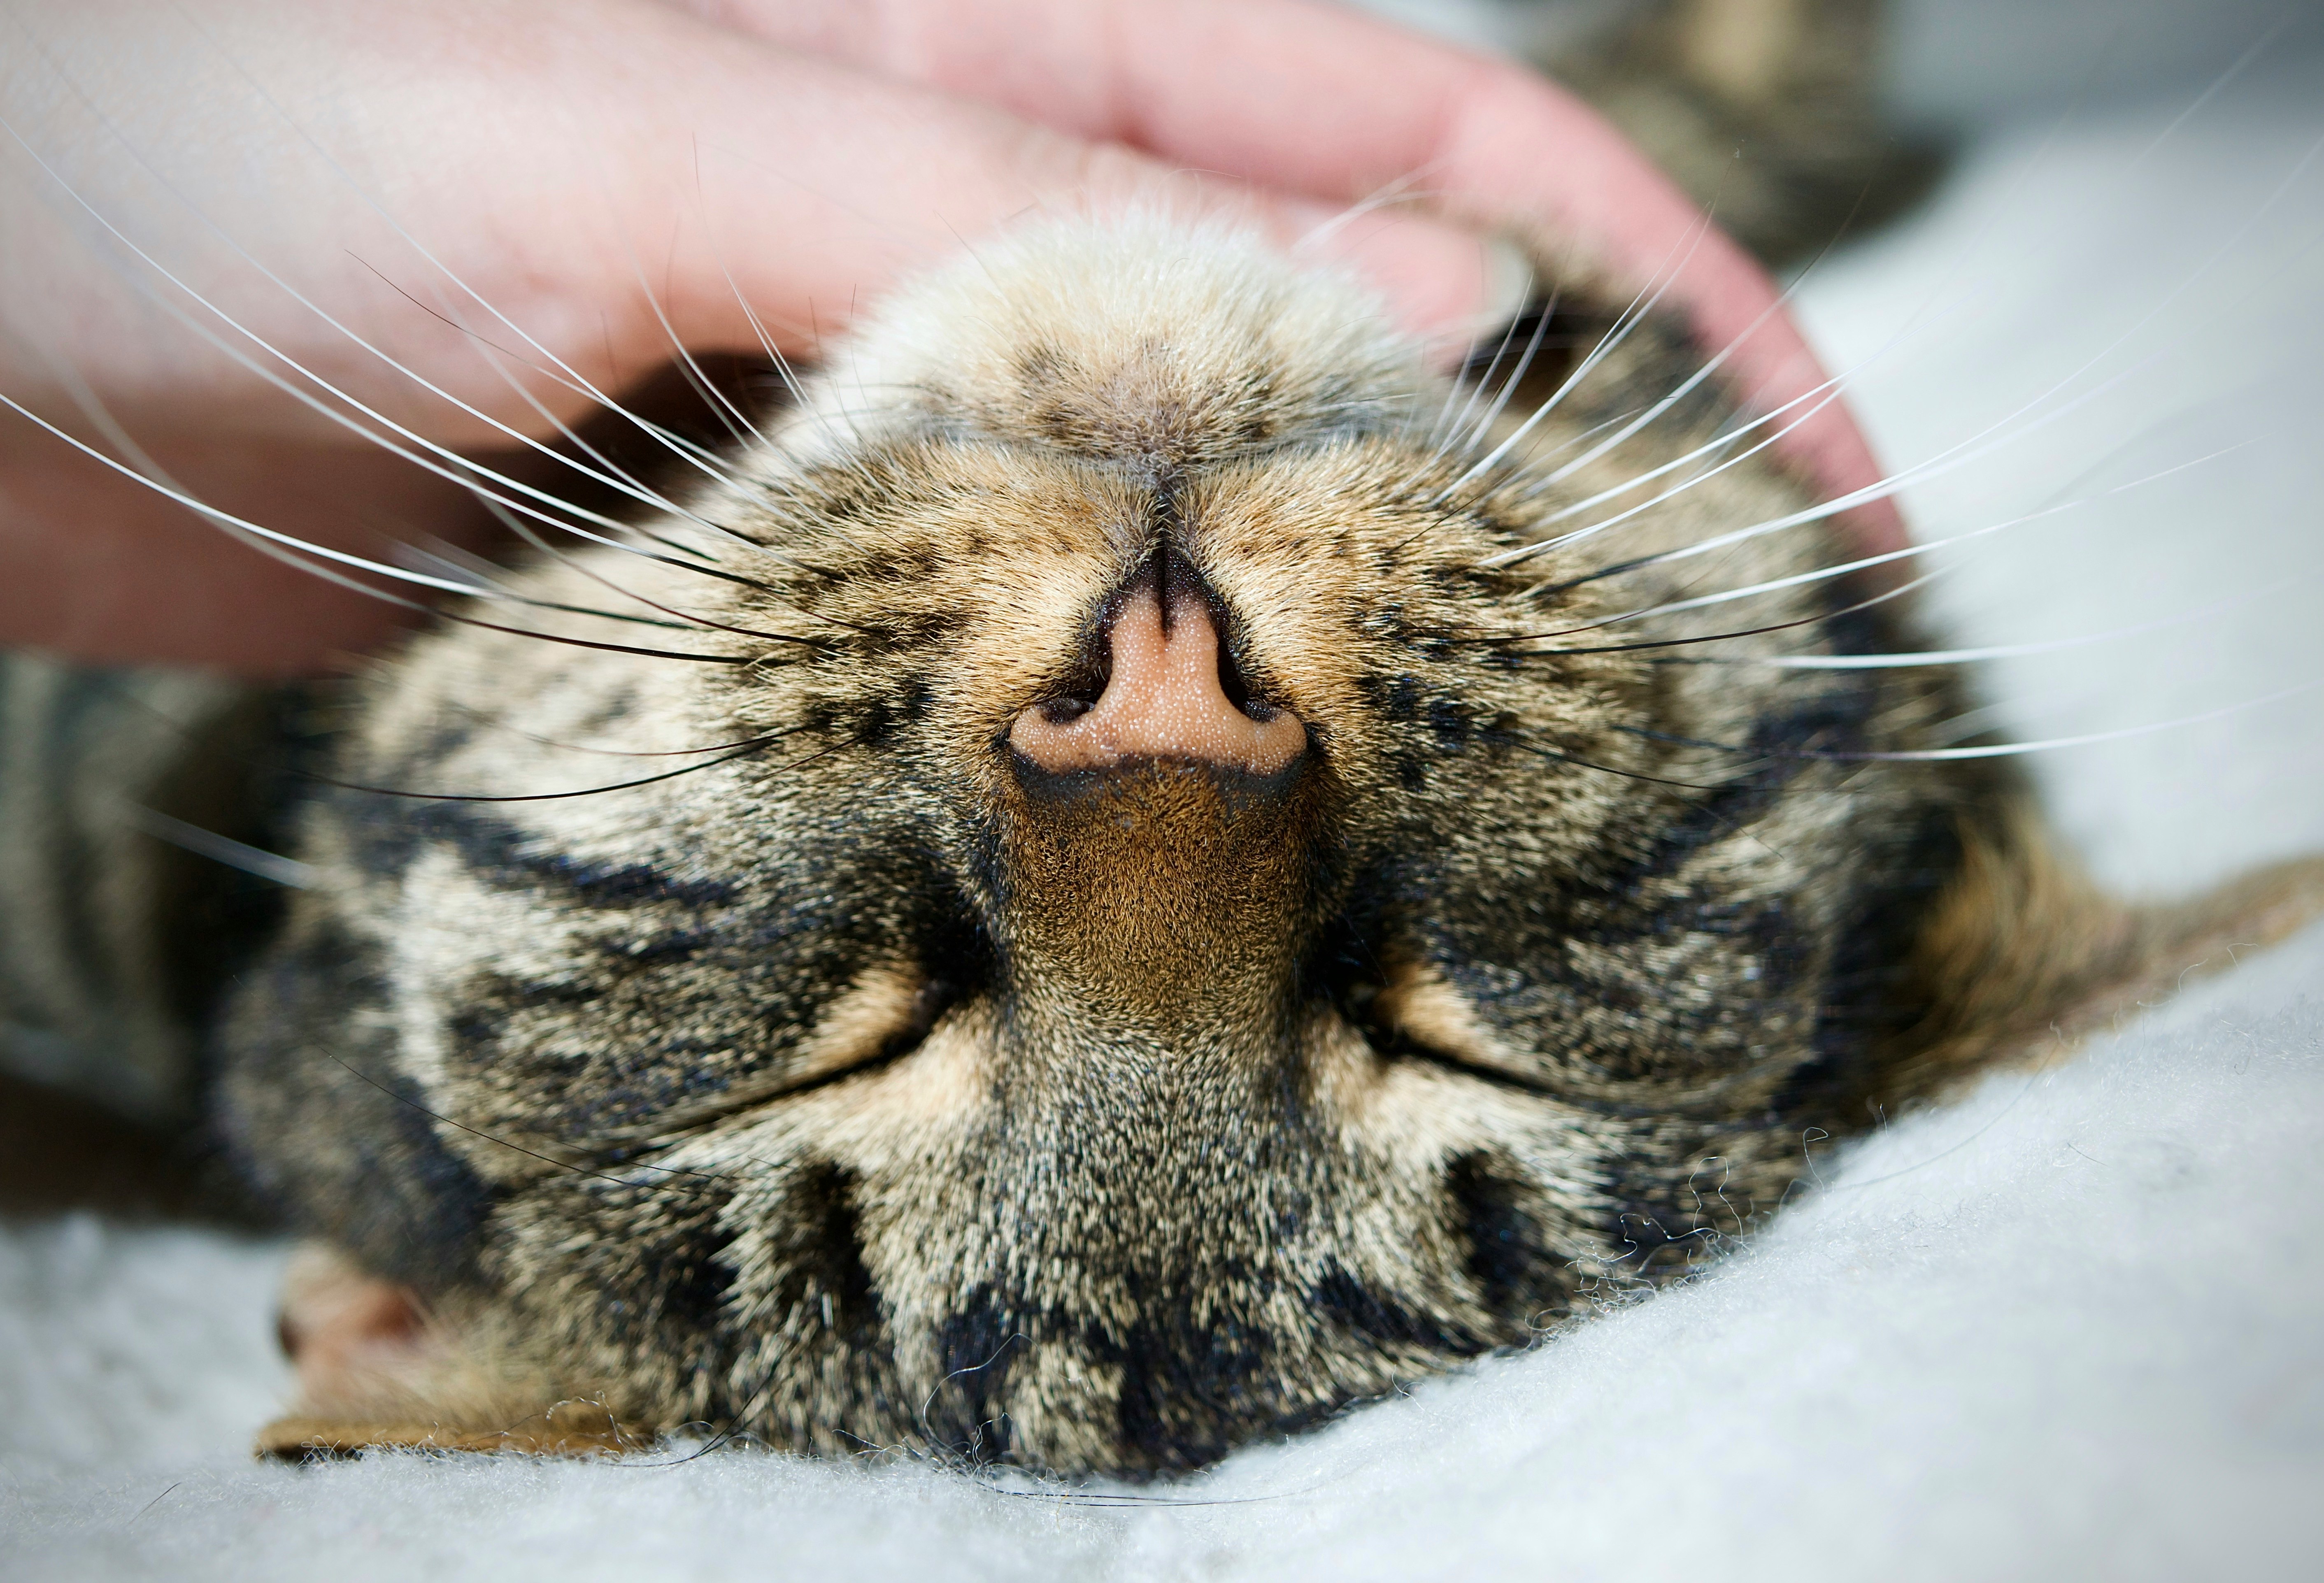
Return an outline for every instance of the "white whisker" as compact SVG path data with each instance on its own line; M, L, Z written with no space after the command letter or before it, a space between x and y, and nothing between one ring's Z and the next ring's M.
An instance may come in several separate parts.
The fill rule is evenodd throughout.
M1702 608L1834 578L1913 558L1931 552L1978 540L2029 523L2054 517L2165 479L2257 443L2255 437L2099 492L1941 538L1729 590L1661 603L1602 619L1563 632L1541 634L1543 640L1656 616ZM1668 557L1655 557L1617 570L1630 571L1662 563Z
M1658 307L1664 294L1680 279L1711 224L1706 215L1693 227L1684 253L1674 269L1666 257L1663 268L1669 271L1666 280L1660 268L1589 354L1569 374L1557 389L1500 443L1439 492L1440 502L1493 468L1545 418Z

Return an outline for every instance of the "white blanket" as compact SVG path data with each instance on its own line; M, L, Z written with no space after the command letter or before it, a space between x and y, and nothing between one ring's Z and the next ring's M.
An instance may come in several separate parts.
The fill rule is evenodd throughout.
M1998 1076L1961 1103L1904 1119L1824 1164L1824 1184L1705 1277L1286 1444L1250 1449L1211 1474L1139 1500L987 1485L918 1467L828 1465L746 1452L592 1464L395 1456L309 1470L254 1464L244 1448L286 1389L269 1322L281 1247L189 1230L128 1229L83 1218L0 1227L0 1578L641 1578L823 1576L955 1578L2133 1578L2324 1576L2324 1253L2311 1216L2324 1201L2324 931L2314 930L2035 1072ZM2304 684L2310 690L2172 729L2038 755L2034 765L2064 832L2108 882L2140 892L2185 889L2266 858L2324 850L2324 162L2294 170L2324 128L2324 69L2263 63L2174 129L2192 90L1987 128L1925 214L1814 271L1799 304L1893 466L1933 463L1906 496L1924 542L2086 501L1960 546L1931 594L1948 641L2016 645L2161 623L2126 638L1998 661L1984 672L2001 730L2027 741L2114 731L2217 711Z

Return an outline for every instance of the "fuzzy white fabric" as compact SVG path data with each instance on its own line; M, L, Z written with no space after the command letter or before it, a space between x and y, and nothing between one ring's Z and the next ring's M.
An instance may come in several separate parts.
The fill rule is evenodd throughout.
M1824 1184L1704 1277L1286 1444L1250 1450L1148 1504L990 1486L914 1465L838 1466L744 1453L592 1464L390 1456L314 1470L254 1465L243 1449L287 1385L269 1337L279 1246L73 1219L0 1228L0 1571L7 1578L661 1578L905 1574L931 1578L2268 1578L2324 1573L2324 1246L2307 1218L2324 1199L2324 930L2315 930L2083 1048L1821 1158ZM2324 124L2324 70L2297 66L2237 82L2152 150L2191 93L1987 131L1928 213L1813 272L1800 305L1895 466L2009 438L1911 492L1917 529L1932 540L2088 496L2090 502L1964 545L1931 594L1951 640L2039 641L2196 614L2126 640L2001 662L1987 676L2004 731L2055 737L2175 719L2324 678L2324 577L2322 168L2286 179ZM2203 722L2040 757L2035 768L2064 831L2110 883L2145 892L2199 886L2257 860L2324 849L2324 686Z

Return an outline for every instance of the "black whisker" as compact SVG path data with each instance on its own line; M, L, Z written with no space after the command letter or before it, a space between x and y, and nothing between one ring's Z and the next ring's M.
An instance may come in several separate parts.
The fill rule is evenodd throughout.
M704 762L625 782L568 791L531 794L447 794L422 792L344 781L318 773L302 771L300 778L346 791L422 801L480 803L510 803L557 800L596 795L654 784L738 760L807 728L798 725L754 741ZM826 749L779 768L790 769L835 750Z
M388 1097L438 1123L568 1173L627 1187L651 1190L695 1183L647 1183L563 1160L515 1144L485 1130L465 1124L434 1110L383 1082L327 1047L321 1053L340 1067ZM693 1177L704 1182L724 1183L733 1179L715 1173L686 1167L667 1166L641 1162L630 1169L660 1172L666 1175Z
M737 626L675 609L616 583L543 540L512 518L494 511L494 514L534 548L564 564L618 595L637 601L649 608L699 629L715 630L770 641L822 647L813 640L791 634L779 634ZM755 588L761 585L745 584Z
M1713 793L1725 789L1723 786L1687 782L1612 767L1580 758L1563 750L1546 747L1505 731L1493 731L1480 733L1489 741L1575 767L1647 783L1687 790Z
M640 657L720 664L745 665L757 663L759 657L715 655L659 649L584 639L493 622L453 611L434 612L441 619L468 626L590 649L633 655ZM814 646L811 640L793 638L789 641Z
M1550 649L1534 651L1519 658L1547 658L1641 651L1736 640L1822 623L1866 610L1907 594L1939 575L1932 573L1913 582L1842 607L1817 612L1794 620L1747 629L1680 638L1618 644ZM1494 646L1509 643L1549 640L1559 637L1597 630L1646 612L1633 613L1555 632L1509 635L1446 636L1437 640L1447 643Z

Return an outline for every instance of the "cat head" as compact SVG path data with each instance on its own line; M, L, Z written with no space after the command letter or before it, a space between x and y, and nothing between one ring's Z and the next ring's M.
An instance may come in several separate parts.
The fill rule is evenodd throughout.
M2042 854L2004 775L1914 760L1960 708L1941 672L1797 664L1911 645L1882 590L1833 573L1852 553L1659 322L1574 300L1530 317L1457 378L1436 372L1359 290L1238 237L1148 222L1044 225L984 247L891 301L703 485L622 543L542 556L494 603L421 637L372 679L307 824L305 858L323 873L229 1019L228 1120L254 1173L338 1251L290 1309L309 1399L284 1444L504 1436L567 1402L646 1432L701 1422L803 1449L889 1447L1130 1473L1182 1468L1538 1332L1607 1291L1680 1272L1781 1202L1809 1153L2136 974L2153 942ZM2024 958L1991 947L2007 927L2072 945Z

